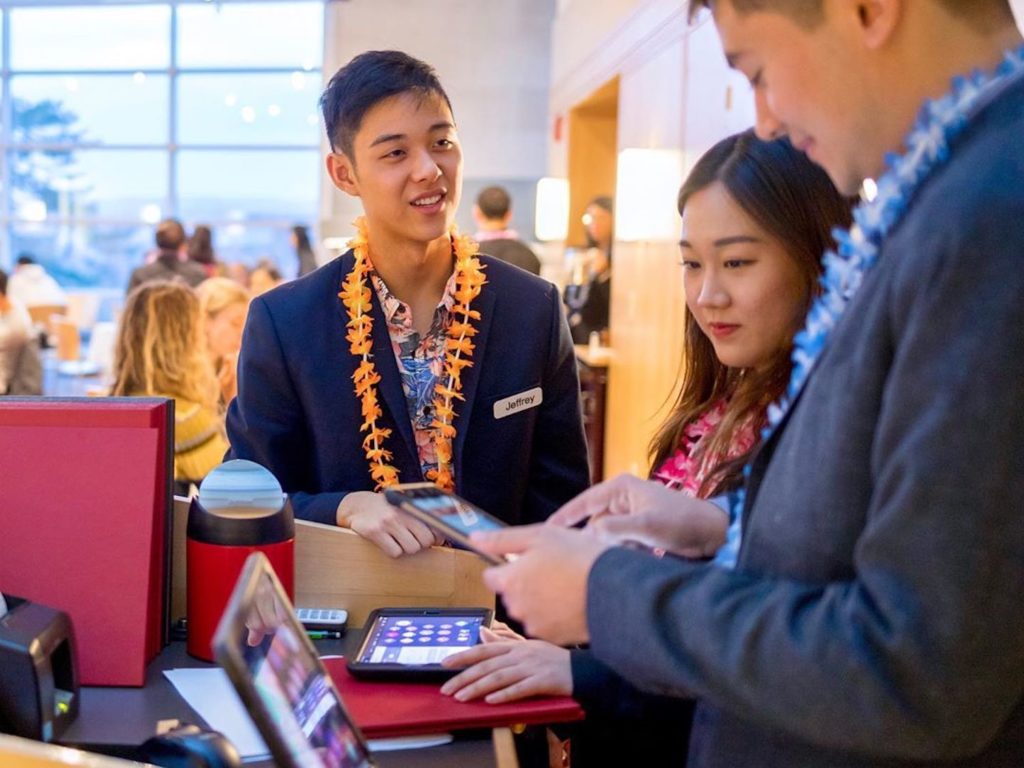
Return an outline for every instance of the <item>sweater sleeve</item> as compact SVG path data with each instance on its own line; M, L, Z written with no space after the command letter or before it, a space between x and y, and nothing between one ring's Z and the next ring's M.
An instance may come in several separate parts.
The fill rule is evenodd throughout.
M200 481L213 469L220 464L228 447L220 418L214 411L200 404L175 397L175 479L183 481Z

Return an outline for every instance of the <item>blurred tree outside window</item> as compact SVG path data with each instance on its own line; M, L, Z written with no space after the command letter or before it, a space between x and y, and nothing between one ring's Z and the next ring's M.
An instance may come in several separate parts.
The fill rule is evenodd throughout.
M19 253L30 252L66 287L123 289L130 273L153 248L153 224L169 215L183 220L189 230L198 223L212 226L219 259L253 265L266 257L278 263L284 274L294 274L295 262L288 238L292 224L315 224L319 191L319 122L317 104L321 80L324 2L317 0L267 2L170 0L124 6L86 2L67 7L42 6L22 0L0 0L0 30L7 28L7 48L0 48L6 97L0 134L2 164L0 265L9 269Z

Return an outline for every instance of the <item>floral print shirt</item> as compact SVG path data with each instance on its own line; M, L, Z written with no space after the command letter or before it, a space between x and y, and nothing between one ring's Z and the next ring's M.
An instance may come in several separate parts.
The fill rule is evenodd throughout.
M392 294L371 264L369 272L370 280L382 308L406 399L408 414L413 430L421 469L424 479L429 471L437 468L438 463L431 425L434 418L434 389L442 372L446 333L455 299L454 295L456 287L454 270L447 283L441 300L435 309L430 329L422 336L414 329L411 308Z
M729 402L723 398L684 430L684 440L675 453L668 457L652 475L652 479L658 480L667 486L681 491L689 496L698 497L701 485L709 474L722 462L739 457L755 444L756 434L753 424L748 423L738 430L736 438L725 455L704 455L701 461L696 459L697 450L705 439L715 430L722 420Z

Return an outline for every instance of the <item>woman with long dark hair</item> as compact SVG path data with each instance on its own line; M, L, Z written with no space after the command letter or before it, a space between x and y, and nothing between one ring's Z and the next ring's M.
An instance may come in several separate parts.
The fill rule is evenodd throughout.
M651 442L651 477L692 496L709 499L741 485L743 464L757 445L768 406L782 394L790 377L792 342L816 293L823 252L832 245L832 229L850 224L850 206L823 172L785 140L762 142L749 131L719 142L698 161L678 194L683 233L679 248L687 309L683 361L675 405ZM574 695L588 712L588 723L574 747L574 756L587 764L610 764L618 755L637 765L677 764L685 753L690 703L640 694L586 651L570 651L542 641L517 639L503 629L487 636L489 642L445 660L451 667L471 666L444 685L444 691L466 701L484 695L489 703L501 703L538 694ZM728 516L714 507L706 524L718 546L724 543ZM707 549L695 552L682 545L671 553L689 556L714 554Z
M291 242L295 250L298 266L297 276L300 277L313 271L317 268L314 251L313 251L309 237L307 227L302 225L296 225L292 227L291 236Z
M782 395L790 378L792 341L817 291L822 255L832 244L832 229L850 224L851 206L836 190L824 172L784 140L762 143L749 131L719 142L699 160L679 192L678 208L683 219L684 236L680 244L687 303L682 367L675 406L651 442L652 477L706 499L740 485L742 468L766 419L767 407ZM749 298L752 284L762 293L759 297Z
M210 227L205 225L197 225L194 229L191 237L188 242L187 250L189 260L200 264L204 269L208 277L214 276L217 272L218 265L213 245L212 231Z
M563 298L574 343L580 344L587 343L592 332L606 332L609 326L611 263L614 221L614 206L612 198L607 196L597 196L588 203L582 218L587 240L587 248L579 265L581 271L565 289Z

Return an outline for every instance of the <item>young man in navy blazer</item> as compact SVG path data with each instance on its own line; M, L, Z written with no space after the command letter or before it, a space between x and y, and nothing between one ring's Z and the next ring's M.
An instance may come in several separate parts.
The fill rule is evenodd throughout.
M484 255L472 262L472 244L454 235L452 227L462 187L462 155L449 100L431 67L398 51L375 51L358 56L334 75L320 100L332 150L325 163L336 187L360 199L365 212L359 246L318 270L255 299L250 308L239 360L239 388L226 417L232 457L258 461L277 476L300 518L349 527L395 557L416 552L436 541L430 529L388 505L379 490L388 484L433 478L510 524L538 522L587 486L588 471L576 361L557 290L549 283ZM482 274L485 281L476 296L464 279ZM454 391L446 356L457 358Z

